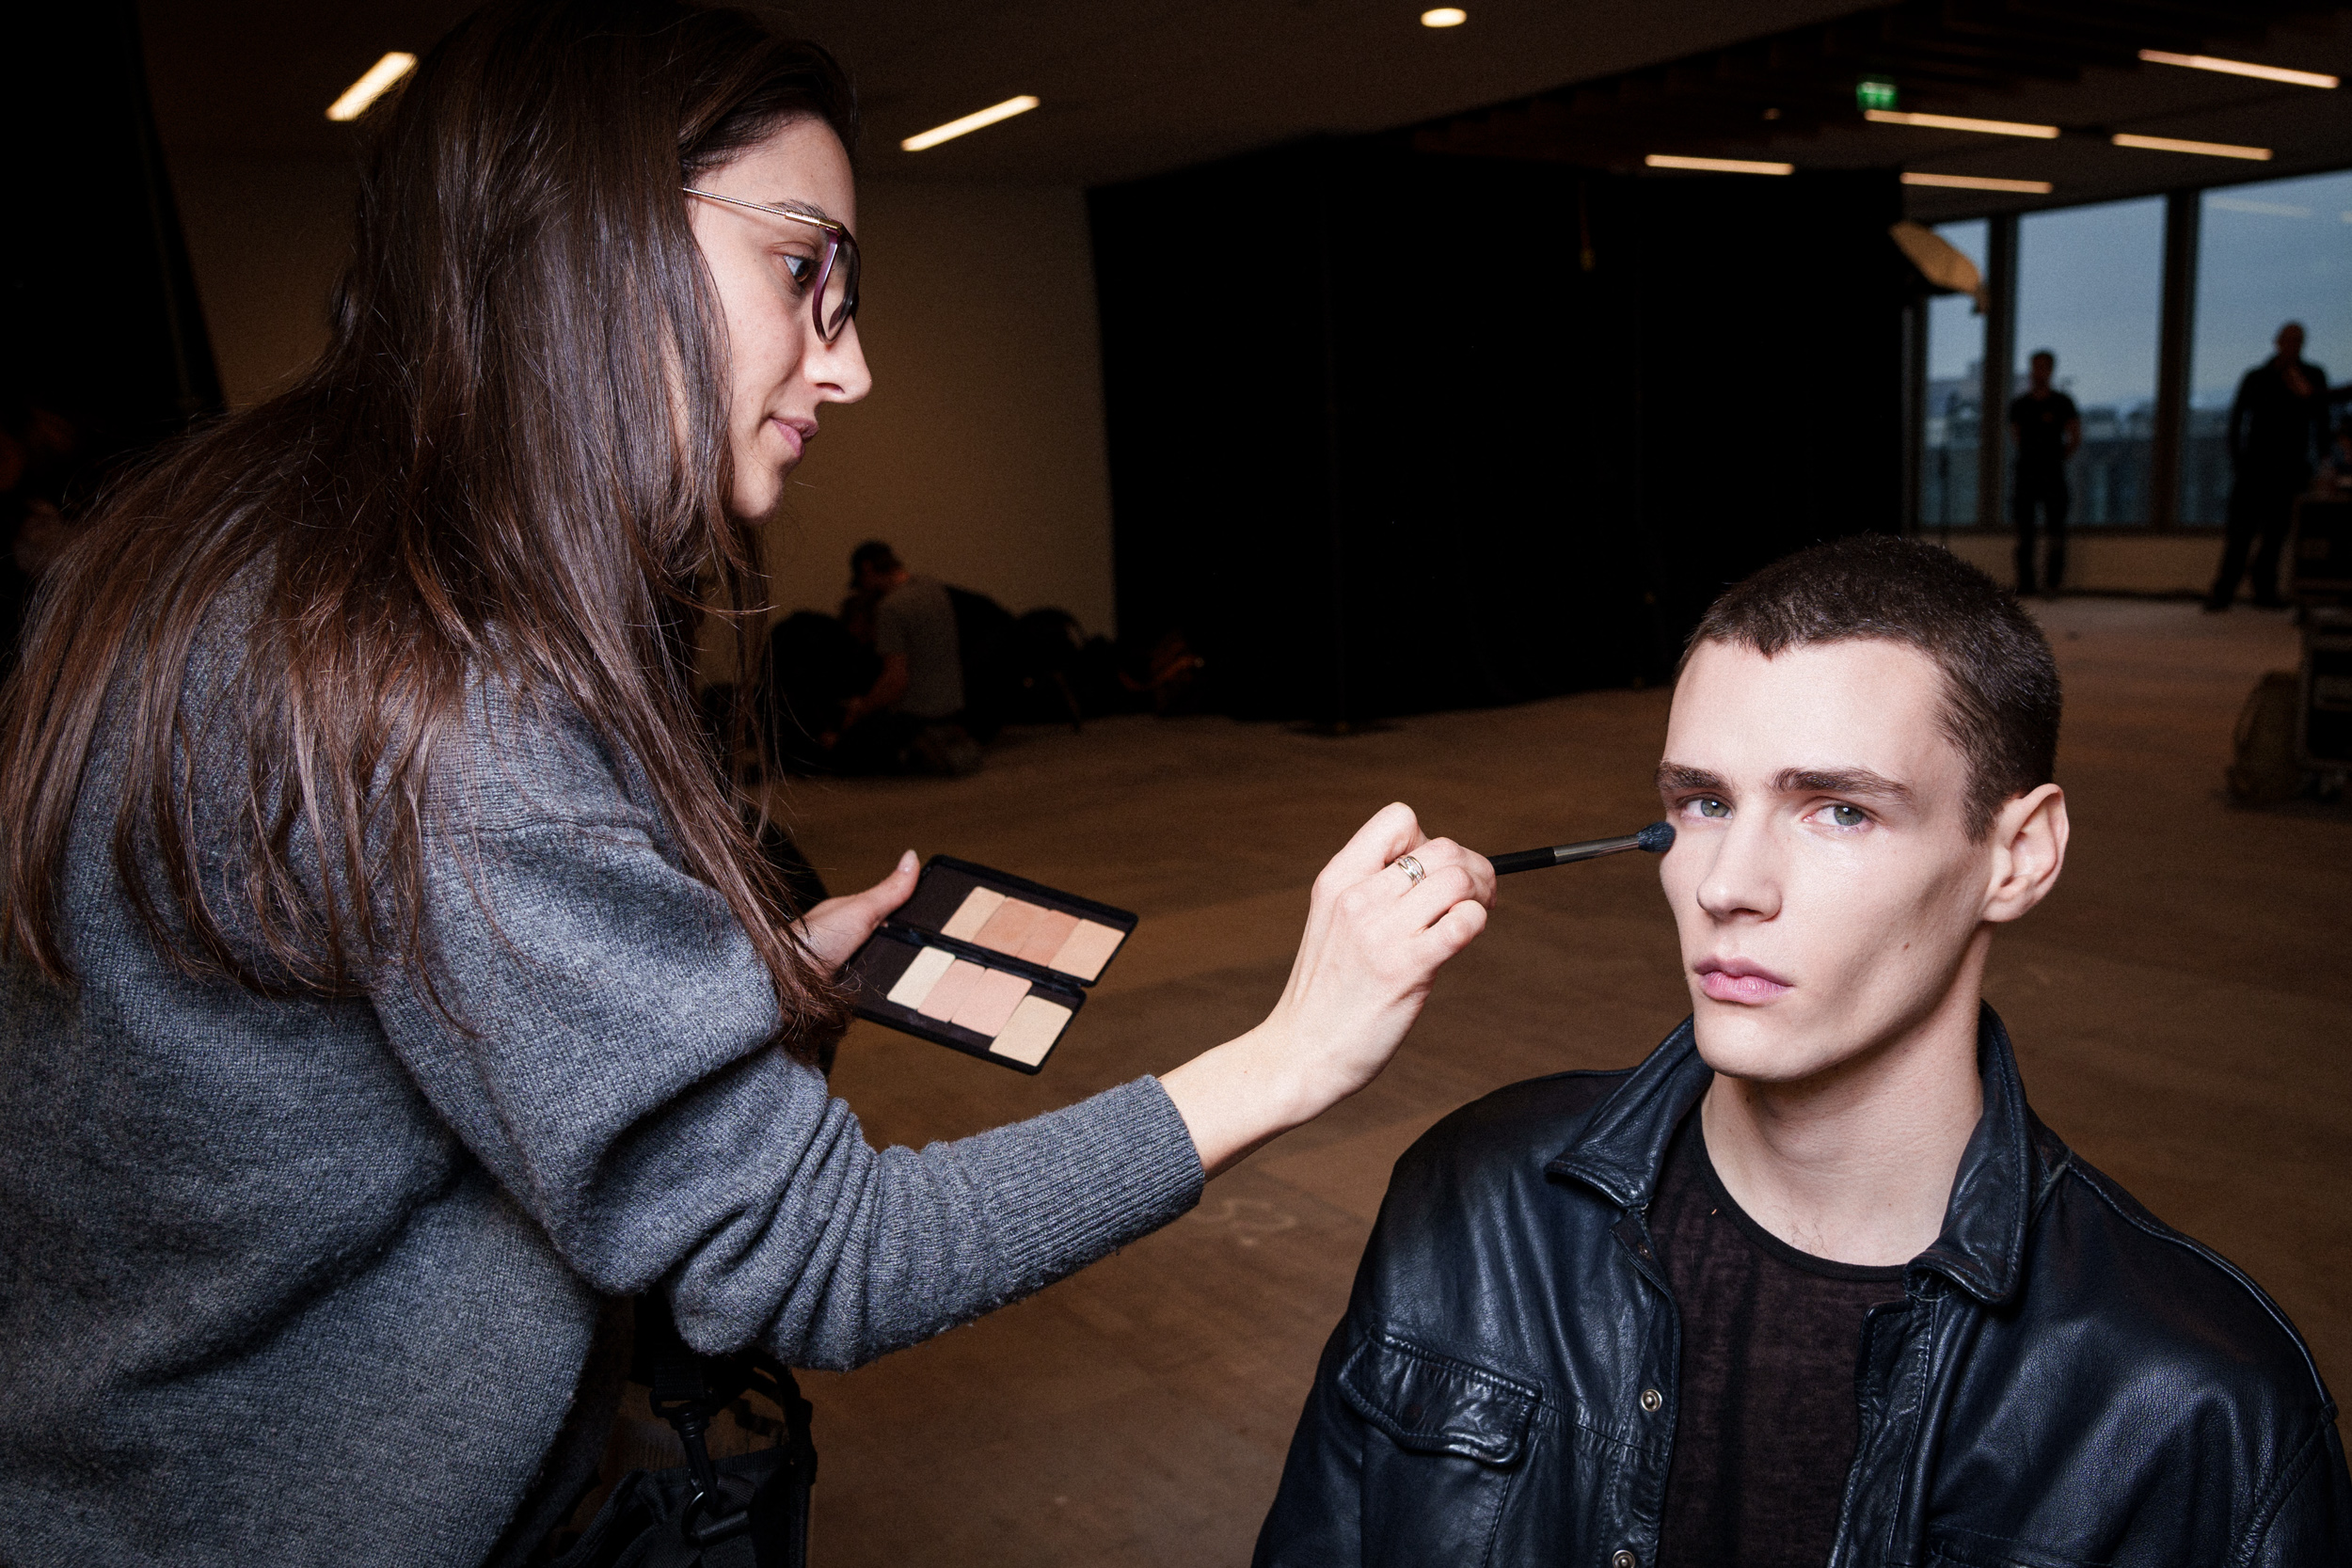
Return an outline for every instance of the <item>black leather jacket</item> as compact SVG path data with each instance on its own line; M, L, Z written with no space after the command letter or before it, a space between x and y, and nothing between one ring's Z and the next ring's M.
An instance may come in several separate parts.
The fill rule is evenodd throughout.
M1979 1029L1984 1111L1958 1169L1943 1234L1907 1267L1904 1301L1872 1310L1857 1358L1860 1443L1846 1486L1830 1564L1997 1568L2204 1568L2352 1563L2352 1491L2328 1395L2300 1338L2277 1307L2236 1268L2156 1220L2043 1127L2027 1107L2006 1032L1988 1007ZM1679 1319L1644 1219L1671 1133L1711 1080L1686 1022L1636 1069L1536 1079L1491 1094L1440 1122L1399 1161L1345 1314L1327 1347L1255 1557L1259 1564L1542 1564L1638 1568L1654 1560L1677 1409Z

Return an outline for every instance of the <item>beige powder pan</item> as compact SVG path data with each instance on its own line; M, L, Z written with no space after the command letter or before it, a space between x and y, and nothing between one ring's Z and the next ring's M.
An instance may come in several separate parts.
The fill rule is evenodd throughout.
M1069 974L1089 983L1096 980L1127 936L1126 929L1004 895L991 888L975 887L942 929L942 934Z

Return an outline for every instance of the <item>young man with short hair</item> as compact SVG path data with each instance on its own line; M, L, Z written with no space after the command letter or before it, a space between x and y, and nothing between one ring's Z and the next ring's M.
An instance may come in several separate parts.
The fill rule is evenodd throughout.
M1327 1348L1256 1555L1261 1565L1552 1563L1617 1568L1898 1564L2089 1568L2352 1561L2352 1491L2328 1395L2285 1316L2231 1264L2159 1223L2033 1117L2002 1024L1980 997L1993 929L2031 911L2059 876L2069 826L2053 768L2059 713L2058 676L2040 630L1988 578L1934 546L1872 535L1803 551L1725 594L1698 628L1677 682L1658 783L1677 837L1660 873L1677 922L1694 1015L1634 1069L1542 1078L1494 1093L1446 1118L1400 1160L1345 1315Z

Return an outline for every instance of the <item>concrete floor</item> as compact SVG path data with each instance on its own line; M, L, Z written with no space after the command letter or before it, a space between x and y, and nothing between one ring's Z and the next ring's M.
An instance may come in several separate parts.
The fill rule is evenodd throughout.
M1213 1183L1196 1213L1035 1299L848 1376L806 1376L821 1454L815 1553L825 1564L1228 1564L1246 1560L1322 1341L1336 1320L1393 1158L1437 1117L1496 1085L1550 1070L1633 1063L1685 1013L1672 927L1645 857L1513 879L1485 939L1449 969L1398 1060L1372 1088ZM2209 619L2186 604L2080 599L2045 610L2070 696L2061 768L2075 827L2070 866L2054 898L1995 945L1989 991L2017 1038L2029 1092L2043 1119L2163 1216L2241 1264L2284 1304L2339 1391L2352 1389L2352 810L2308 805L2261 813L2231 808L2218 785L2235 711L2260 672L2295 663L2295 634L2282 617L2246 610ZM1431 716L1336 741L1211 717L1015 733L970 780L796 784L788 802L804 847L837 889L873 879L903 846L961 855L1138 911L1143 923L1046 1070L1033 1079L865 1023L845 1043L835 1082L877 1142L924 1143L1035 1113L1178 1061L1254 1023L1279 990L1315 869L1366 815L1392 798L1412 803L1432 830L1495 850L1628 831L1656 816L1650 785L1668 698L1653 690L1598 692L1506 710Z

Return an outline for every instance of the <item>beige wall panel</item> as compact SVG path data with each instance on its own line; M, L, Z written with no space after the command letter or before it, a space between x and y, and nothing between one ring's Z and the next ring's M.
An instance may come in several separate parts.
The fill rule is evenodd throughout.
M1093 278L1083 193L1070 188L882 184L862 189L859 224L866 260L861 331L876 380L867 401L823 411L821 432L768 531L777 607L834 610L845 589L849 551L866 537L889 539L914 569L989 594L1016 612L1050 604L1071 610L1090 632L1113 630L1109 500ZM251 406L300 370L325 344L326 297L347 251L355 178L347 166L280 161L176 160L174 178L207 318L231 406ZM713 647L705 664L716 675L728 661Z
M1069 610L1090 631L1112 631L1110 508L1094 286L1083 193L1060 188L882 184L861 189L859 227L866 265L860 327L876 384L864 404L831 409L769 532L778 607L834 610L846 589L848 553L866 537L886 538L914 570L989 594L1016 612L1050 604Z

